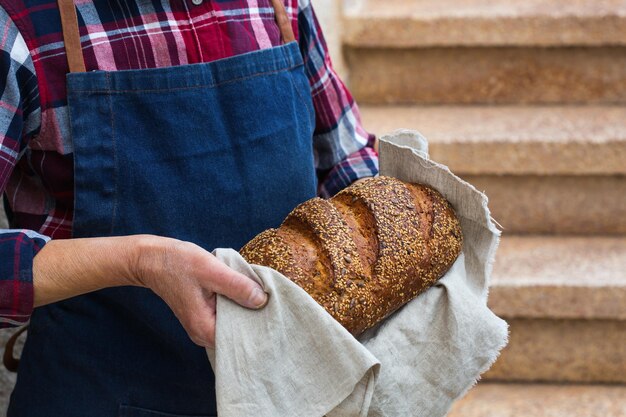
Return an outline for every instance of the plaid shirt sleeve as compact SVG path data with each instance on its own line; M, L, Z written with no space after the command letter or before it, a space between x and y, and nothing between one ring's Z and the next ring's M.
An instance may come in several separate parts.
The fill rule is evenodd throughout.
M298 19L300 49L304 58L305 68L311 87L314 107L316 114L316 125L313 141L316 168L319 181L318 194L323 197L330 197L360 178L378 175L378 156L374 148L375 136L367 133L362 125L358 107L347 88L340 79L333 68L324 37L310 0L300 0Z
M0 94L0 192L4 193L9 178L26 147L29 138L35 134L39 127L41 115L38 94L38 88L33 65L28 48L16 27L0 7ZM29 319L33 309L32 265L34 256L49 239L33 231L1 229L0 234L0 328L16 326L26 323Z

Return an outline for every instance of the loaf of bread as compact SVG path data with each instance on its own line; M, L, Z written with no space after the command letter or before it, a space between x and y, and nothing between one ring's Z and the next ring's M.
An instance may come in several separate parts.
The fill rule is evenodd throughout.
M303 203L293 210L278 229L270 229L262 232L241 249L240 253L249 263L267 266L277 270L302 288L351 333L356 336L376 324L435 283L452 265L461 251L463 239L459 222L451 205L439 192L425 185L406 183L391 177L376 177L352 185L329 200L314 198Z

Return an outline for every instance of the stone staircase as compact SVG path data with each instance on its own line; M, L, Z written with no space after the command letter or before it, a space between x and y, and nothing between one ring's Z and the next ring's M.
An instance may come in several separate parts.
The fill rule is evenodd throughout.
M452 409L451 417L626 416L626 2L620 0L528 0L521 2L496 0L347 0L344 8L342 41L350 88L361 108L366 128L380 135L402 127L418 130L429 139L431 157L488 194L492 216L502 225L503 235L494 268L490 300L491 309L510 323L510 343L483 381Z
M603 417L623 416L626 412L626 407L624 403L624 388L620 386L586 385L505 384L498 384L488 383L477 386L463 399L457 403L448 416L453 417L471 417L475 416L490 417Z
M626 37L626 5L621 0L527 0L523 2L508 2L500 0L348 0L344 37L353 93L363 102L378 103L467 103L621 103L626 96L626 51L623 47Z

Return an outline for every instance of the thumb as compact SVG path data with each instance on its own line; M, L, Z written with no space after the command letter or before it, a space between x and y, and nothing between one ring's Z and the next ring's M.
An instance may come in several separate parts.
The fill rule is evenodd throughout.
M268 303L268 295L256 281L232 269L214 257L212 257L211 265L213 289L216 293L224 295L242 306L253 309L261 309Z

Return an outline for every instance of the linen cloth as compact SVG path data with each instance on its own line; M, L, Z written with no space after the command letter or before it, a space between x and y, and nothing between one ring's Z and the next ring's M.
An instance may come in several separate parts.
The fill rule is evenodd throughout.
M381 174L433 186L451 203L459 217L464 236L463 250L451 268L438 283L356 340L301 289L279 273L269 268L248 264L232 249L217 249L214 254L231 267L263 283L270 296L269 304L262 311L249 311L219 295L217 302L216 349L207 351L216 375L217 404L220 417L251 415L258 417L281 416L321 417L408 416L436 417L445 415L455 400L462 396L491 365L507 342L507 324L487 308L488 286L500 234L490 215L487 196L450 172L448 168L429 159L427 141L416 132L398 131L381 139L380 152Z

